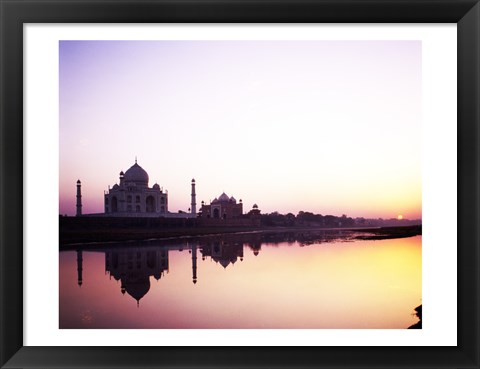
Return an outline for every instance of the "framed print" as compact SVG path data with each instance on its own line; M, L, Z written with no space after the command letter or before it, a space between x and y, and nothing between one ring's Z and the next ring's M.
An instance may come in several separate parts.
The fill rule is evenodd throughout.
M2 17L1 102L1 331L0 362L2 367L305 367L479 368L478 310L479 264L478 235L479 5L477 1L294 2L282 1L243 3L232 1L205 2L57 1L24 2L1 0Z

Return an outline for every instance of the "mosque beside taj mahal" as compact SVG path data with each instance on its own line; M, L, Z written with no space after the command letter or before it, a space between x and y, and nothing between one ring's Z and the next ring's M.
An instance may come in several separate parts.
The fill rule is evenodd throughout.
M215 220L240 219L243 215L243 205L242 200L237 201L233 196L229 196L223 193L208 204L202 201L200 210L197 214L195 184L195 179L191 179L190 208L186 211L180 211L176 213L168 211L168 191L163 189L157 182L149 188L149 174L138 164L136 158L134 163L127 171L119 173L119 182L108 188L104 193L104 213L94 214L82 214L81 180L77 180L76 209L76 216L130 217L154 217L177 218L198 218ZM258 207L255 203L249 213L254 216L260 214Z

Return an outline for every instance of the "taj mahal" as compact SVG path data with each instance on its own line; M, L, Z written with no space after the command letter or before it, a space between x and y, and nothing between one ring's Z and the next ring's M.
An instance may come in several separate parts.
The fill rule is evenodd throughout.
M202 201L202 205L199 213L197 213L195 184L195 179L191 179L191 191L190 195L191 203L188 211L170 212L168 208L168 191L156 183L149 187L149 175L137 162L137 158L134 163L126 172L120 171L119 176L119 181L104 191L104 212L95 214L82 214L82 205L81 180L77 180L76 207L76 215L117 217L154 217L177 218L192 218L233 219L241 218L243 214L243 205L242 200L237 201L233 196L230 197L223 193L208 204ZM255 204L251 213L259 212L258 208Z
M97 216L101 215L106 216L133 217L168 217L187 218L196 217L195 178L191 182L192 189L191 196L191 206L188 213L186 212L172 213L168 211L168 191L163 189L157 182L149 188L149 175L137 162L135 158L135 163L128 170L119 172L119 182L110 187L104 193L104 214L87 214ZM82 215L81 181L77 180L76 213L77 217Z

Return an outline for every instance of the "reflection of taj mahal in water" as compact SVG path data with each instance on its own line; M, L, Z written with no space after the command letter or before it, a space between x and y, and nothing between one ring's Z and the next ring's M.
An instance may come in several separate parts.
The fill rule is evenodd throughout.
M168 269L168 249L143 251L142 249L132 250L120 252L116 251L109 251L105 253L105 270L117 281L121 280L121 291L123 295L126 292L138 302L150 289L150 276L152 276L158 281Z
M291 245L297 244L302 247L314 244L333 242L338 238L338 232L332 231L305 232L300 231L296 232L283 232L265 233L259 232L246 234L242 233L212 236L205 239L178 241L171 243L167 241L141 241L129 243L128 249L124 244L111 245L107 248L97 248L88 252L105 254L105 271L108 275L119 283L119 292L130 296L138 302L150 291L152 277L158 282L167 277L170 270L169 256L171 252L189 252L191 261L191 280L195 286L201 278L201 274L198 270L202 263L209 260L215 262L219 268L231 270L235 264L244 260L244 248L249 249L256 258L264 245L276 245L281 242L286 242ZM83 286L83 250L77 250L77 261L78 285ZM182 273L185 271L174 270L175 273Z
M197 249L199 249L203 261L209 258L224 268L234 264L239 259L243 262L243 243L229 243L222 241L213 241L200 246L196 243L173 246L135 247L119 250L109 249L98 251L105 254L105 271L118 282L120 282L120 290L122 294L126 293L136 300L138 305L143 297L147 294L151 287L150 282L151 277L158 281L169 272L169 252L174 251L182 251L187 250L191 255L192 277L192 283L197 284ZM78 285L83 286L83 251L77 249L77 265ZM258 255L259 246L252 244L248 246L253 250L253 255Z
M198 217L205 219L237 219L243 217L243 204L241 198L238 202L233 196L230 197L223 193L208 204L202 201L202 206L199 213L197 213L195 184L195 179L191 179L191 203L188 211L180 211L177 213L173 213L168 210L168 191L163 189L157 182L149 188L149 174L139 165L135 158L135 163L127 171L119 173L119 182L110 187L104 193L104 213L94 214L86 214L84 215L97 216L139 217L195 218ZM79 179L77 183L76 206L76 216L82 216L82 205L81 182ZM255 203L249 214L254 217L260 213Z

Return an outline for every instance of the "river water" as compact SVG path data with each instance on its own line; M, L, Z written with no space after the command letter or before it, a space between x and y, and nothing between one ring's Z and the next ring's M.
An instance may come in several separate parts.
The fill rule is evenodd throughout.
M60 328L193 328L197 329L218 328L274 328L329 329L352 328L366 329L389 328L404 329L417 322L412 310L422 302L422 263L421 236L405 238L369 241L353 239L350 232L311 231L244 234L202 237L195 239L175 239L164 241L132 242L98 245L93 249L80 246L75 250L60 252L59 259Z

